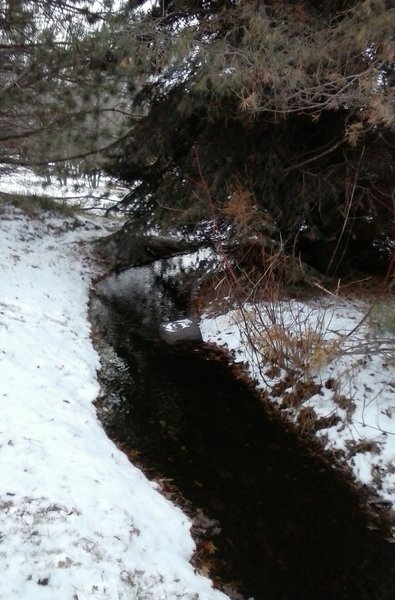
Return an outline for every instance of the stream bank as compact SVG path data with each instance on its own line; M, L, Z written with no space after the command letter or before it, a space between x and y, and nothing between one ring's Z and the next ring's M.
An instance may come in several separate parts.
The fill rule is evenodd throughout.
M137 456L149 471L161 474L197 509L201 509L213 525L207 542L216 560L205 567L214 577L256 600L360 599L391 600L395 586L395 546L384 541L384 532L373 528L361 510L359 498L332 469L310 455L294 435L269 418L261 405L243 382L233 380L226 365L213 361L209 351L191 346L172 348L162 343L157 335L160 322L185 316L185 306L169 293L160 274L173 266L162 262L113 275L98 284L91 306L92 319L101 340L99 347L104 365L102 377L106 392L100 403L100 412L107 431L132 456Z

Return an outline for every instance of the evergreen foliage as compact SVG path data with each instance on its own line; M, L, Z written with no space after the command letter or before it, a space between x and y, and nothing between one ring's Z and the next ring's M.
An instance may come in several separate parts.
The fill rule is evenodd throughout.
M76 0L40 0L36 1L2 0L0 6L0 162L10 164L48 165L49 162L62 164L73 157L97 156L97 151L119 138L120 121L124 120L123 107L124 103L115 78L111 77L111 62L109 58L109 33L108 24L114 14L111 1L93 3Z
M157 223L170 228L192 227L205 220L230 223L238 240L260 239L265 248L276 245L289 254L331 274L386 268L394 249L394 159L395 9L391 0L164 0L90 3L78 0L1 1L0 6L0 118L1 162L43 165L77 156L96 167L104 151L107 170L130 184L131 191L123 202L130 212L129 230Z
M134 89L134 107L144 107L146 115L133 125L131 133L111 154L110 170L134 185L127 199L134 223L155 221L177 226L213 217L213 209L218 220L229 220L240 235L275 239L287 252L300 257L322 271L337 274L358 270L386 269L392 249L394 214L394 83L395 47L394 34L395 10L392 3L378 0L346 1L270 0L272 1L176 1L155 3L151 13L137 16L137 2L129 2L129 23L121 32L130 42L130 67L136 81L144 81L139 90Z

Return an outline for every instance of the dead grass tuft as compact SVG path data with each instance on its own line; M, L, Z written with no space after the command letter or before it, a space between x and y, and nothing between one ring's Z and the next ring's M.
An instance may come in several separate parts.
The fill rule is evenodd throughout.
M239 233L246 233L256 218L257 207L251 192L236 181L229 187L228 199L221 211L224 216L228 219Z
M350 440L346 442L347 449L351 454L362 453L367 453L367 452L378 455L381 451L379 444L372 440L362 440L356 441Z
M287 374L284 378L273 386L271 390L271 396L275 398L283 395L283 393L295 383L295 379L293 375L289 374Z
M311 380L306 381L302 380L296 381L296 383L292 390L292 391L284 393L283 398L283 404L288 407L297 407L301 405L301 404L315 395L321 393L322 386L318 384Z
M0 209L2 204L10 204L19 209L27 216L34 219L40 218L43 212L47 212L60 217L71 217L75 216L75 209L63 201L57 201L49 197L36 195L8 193L0 192Z
M265 376L266 377L270 379L274 379L280 376L281 372L281 369L277 366L271 366L270 368L266 370L264 374Z
M302 431L307 433L316 431L316 426L317 416L313 408L309 407L305 407L300 410L297 417L297 421Z
M316 431L324 429L327 429L337 425L337 424L341 422L341 418L337 415L333 413L332 414L324 417L320 417L316 422Z
M356 404L352 400L345 396L337 393L335 393L332 398L333 402L343 410L346 411L347 420L350 422L353 414L356 409Z
M340 340L326 339L324 332L314 329L295 316L291 324L270 321L262 323L260 328L253 327L249 339L253 346L258 352L263 362L288 371L302 373L306 375L316 372L330 363L340 354Z

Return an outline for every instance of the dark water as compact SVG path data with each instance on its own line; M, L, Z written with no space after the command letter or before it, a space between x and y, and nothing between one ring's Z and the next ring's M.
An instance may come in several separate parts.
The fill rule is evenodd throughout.
M385 541L383 532L371 529L359 506L357 498L333 471L308 454L295 437L267 417L262 406L241 383L232 379L225 365L205 359L204 355L193 350L175 351L157 341L157 327L162 317L173 318L183 313L169 298L150 268L133 269L99 283L92 308L93 317L108 343L107 351L111 365L105 377L110 389L106 424L113 437L134 450L139 450L147 466L173 480L184 496L211 518L216 519L220 530L212 540L216 547L218 577L225 582L238 581L241 594L256 600L317 600L322 599L395 600L395 545Z

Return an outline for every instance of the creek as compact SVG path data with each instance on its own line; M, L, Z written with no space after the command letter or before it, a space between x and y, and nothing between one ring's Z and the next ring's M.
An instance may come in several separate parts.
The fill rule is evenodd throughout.
M244 597L259 600L392 600L395 596L395 545L384 540L384 532L370 524L353 489L333 470L316 457L291 433L266 414L264 407L242 382L233 379L226 364L213 358L208 348L194 346L170 347L159 340L158 331L160 322L184 317L186 308L172 292L165 274L175 270L174 261L162 261L149 266L130 269L110 276L97 285L91 306L92 320L99 332L99 348L104 366L102 377L106 392L100 412L109 435L141 460L146 470L169 480L189 503L215 523L208 538L213 556L213 577L236 588Z

